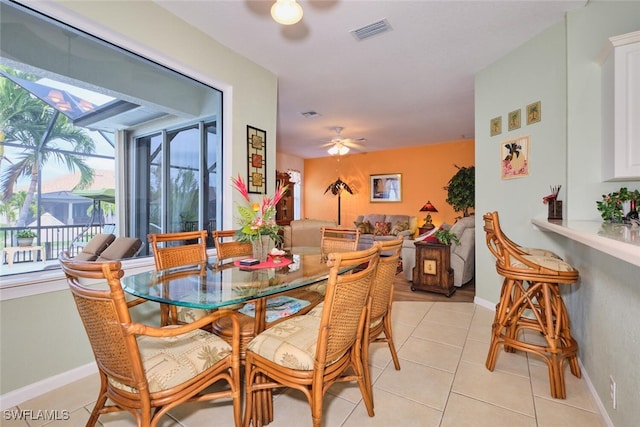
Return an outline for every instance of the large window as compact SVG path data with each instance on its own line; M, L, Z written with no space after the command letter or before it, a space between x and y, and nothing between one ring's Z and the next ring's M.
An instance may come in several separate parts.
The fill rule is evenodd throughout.
M4 112L13 99L4 98L0 126L0 182L12 186L21 197L12 201L7 197L0 212L0 246L15 246L17 231L24 228L33 229L38 235L34 243L47 247L47 260L53 264L59 249L73 248L72 242L81 234L84 241L108 223L115 223L118 234L138 237L146 243L148 233L213 228L221 211L218 183L222 135L222 92L10 1L0 0L0 59L5 74L0 76L2 87L25 93L23 99L40 105L40 117L43 121L30 138L19 138L21 132ZM42 263L32 263L30 251L18 255L11 270L3 266L0 271L3 275L43 268ZM23 174L14 174L12 166L27 155L40 167L25 167ZM77 136L76 140L54 133L44 140L49 122L53 131L64 130ZM43 225L44 214L54 225ZM112 200L101 199L104 192L111 194Z
M131 151L131 164L135 166L133 176L133 196L136 218L133 228L136 234L188 231L205 228L211 231L215 230L218 216L216 200L219 186L217 165L221 142L218 133L216 121L202 121L195 124L136 138Z

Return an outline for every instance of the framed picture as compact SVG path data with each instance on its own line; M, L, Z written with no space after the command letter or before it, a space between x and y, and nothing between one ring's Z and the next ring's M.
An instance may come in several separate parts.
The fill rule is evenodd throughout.
M249 193L266 194L266 132L248 125L247 128L247 142L248 164L248 170L247 185Z
M508 114L508 130L510 131L518 129L521 127L521 109L516 109L518 110L513 111Z
M504 179L520 178L529 175L529 155L530 137L527 136L503 142L500 146L501 164L501 178Z
M502 133L502 120L501 116L491 119L490 124L490 136L494 136L498 135Z
M541 121L541 101L540 101L527 105L526 109L527 115L527 125L533 124Z
M378 174L376 175L370 175L370 202L402 202L402 178L401 174Z

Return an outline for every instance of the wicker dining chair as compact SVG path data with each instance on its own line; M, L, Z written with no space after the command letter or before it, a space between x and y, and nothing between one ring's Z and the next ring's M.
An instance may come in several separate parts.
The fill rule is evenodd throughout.
M382 342L387 343L393 360L395 369L400 371L400 365L393 339L391 320L391 311L393 300L393 286L402 247L403 238L394 240L376 242L380 245L381 254L371 291L371 306L369 318L369 329L366 338L363 342L363 364L365 371L365 377L369 391L373 395L372 385L368 363L369 355L369 343ZM308 313L313 316L321 316L325 303L321 303Z
M207 262L208 257L206 247L207 230L197 230L195 231L168 233L161 233L149 234L148 238L154 258L156 270L161 270L178 267L201 264ZM200 310L196 313L191 313L194 309L172 306L174 305L161 304L161 326L172 324L187 323L207 315L211 312L204 310Z
M61 253L59 260L83 323L97 363L101 384L97 400L86 425L94 426L102 414L120 411L127 411L133 414L138 426L155 426L166 413L182 403L213 400L223 398L232 400L234 424L240 426L242 421L240 377L239 343L237 339L230 345L215 335L200 329L221 317L235 318L235 314L227 310L221 310L188 325L159 328L132 321L120 281L124 273L120 261L100 263L70 260L68 253ZM102 282L103 286L86 286L79 283L84 279ZM207 388L221 380L229 386L213 391ZM234 320L234 333L238 336L239 324Z
M363 344L363 362L368 388L372 395L373 391L368 361L369 357L369 343L382 342L387 343L393 360L395 369L400 371L400 365L393 339L391 320L391 312L393 300L393 285L397 271L403 239L399 239L379 242L381 254L371 292L371 306L369 318L369 329L367 333L367 339Z
M321 227L321 242L320 247L322 256L326 258L329 253L338 252L348 252L357 250L360 236L360 231L356 229L346 229L331 227Z
M213 232L213 237L215 245L217 257L214 266L217 267L221 265L224 260L226 260L237 257L246 256L252 256L252 244L248 242L239 241L234 238L235 230L218 230Z
M302 391L308 399L314 427L321 426L323 396L329 387L337 381L357 381L369 416L374 416L372 397L366 384L362 358L362 341L364 337L364 326L367 322L369 294L376 271L380 250L377 244L366 250L329 254L327 263L331 268L321 317L305 315L289 318L257 335L248 345L245 361L245 413L243 422L246 427L253 420L254 426L271 422L272 408L263 409L270 401L265 402L263 390L272 388L289 387ZM338 273L346 266L361 266L343 274Z

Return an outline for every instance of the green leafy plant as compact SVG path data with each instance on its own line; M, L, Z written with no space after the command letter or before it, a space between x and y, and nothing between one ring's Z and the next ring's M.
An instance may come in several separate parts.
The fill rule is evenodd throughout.
M640 192L636 190L629 191L626 187L622 187L617 191L611 192L605 195L602 195L602 200L596 202L598 210L603 220L608 220L614 222L622 222L623 216L623 201L633 200L640 201Z
M37 234L31 230L27 229L25 229L17 232L16 235L17 238L25 238L25 239L29 238L33 238L37 237Z
M444 189L448 191L446 202L452 206L456 212L462 212L464 217L466 217L470 215L469 209L475 208L475 166L461 167L454 165L458 170L450 180Z
M454 233L452 232L448 229L440 229L434 233L434 235L438 240L441 244L450 245L453 241L457 244L461 243L460 242L458 236Z

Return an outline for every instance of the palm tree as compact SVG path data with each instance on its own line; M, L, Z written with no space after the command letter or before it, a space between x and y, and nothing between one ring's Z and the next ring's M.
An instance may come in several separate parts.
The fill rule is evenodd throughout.
M4 195L3 200L7 201L12 197L18 179L22 177L30 177L30 182L25 199L18 216L17 226L25 226L29 215L29 208L38 189L39 175L45 164L50 161L63 165L71 172L80 171L80 181L74 188L85 188L93 182L94 171L85 161L83 154L89 154L95 152L95 143L83 130L74 126L65 116L8 79L0 78L0 128L4 133L5 143L21 144L25 149L15 157L0 178L0 190ZM61 150L57 143L64 140L72 145L72 150ZM30 76L5 68L5 72L17 75L24 79L35 79Z

